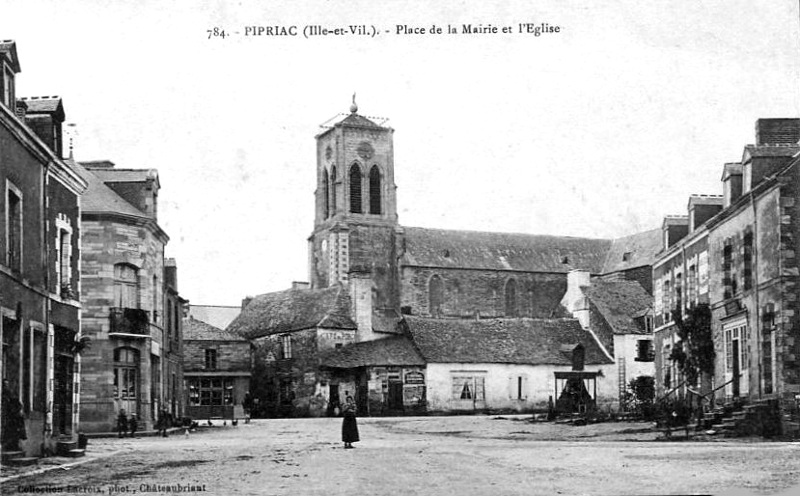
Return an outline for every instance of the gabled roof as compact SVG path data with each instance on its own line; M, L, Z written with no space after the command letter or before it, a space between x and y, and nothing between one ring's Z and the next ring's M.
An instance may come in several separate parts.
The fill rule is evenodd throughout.
M16 49L16 43L12 40L2 40L0 43L0 52L9 63L12 69L15 73L19 73L21 71L17 54Z
M571 358L563 352L562 345L573 346L580 344L585 347L585 364L604 364L613 363L603 352L590 333L584 330L576 319L513 319L467 320L428 319L405 316L413 342L427 363L497 363L543 365L571 365Z
M653 264L657 253L661 251L663 240L663 229L658 228L620 238L614 239L607 253L602 273L610 273Z
M405 248L402 265L432 267L565 273L574 268L585 268L594 273L601 273L611 240L559 236L448 230L411 227L405 227Z
M247 342L247 339L233 333L221 329L205 322L190 317L183 320L183 336L184 342L189 341L232 341Z
M315 328L356 329L356 325L350 315L350 299L348 294L340 284L324 289L292 289L259 295L253 298L228 327L227 330L251 339L276 334Z
M336 368L352 368L368 366L423 366L425 362L409 338L405 336L393 336L384 339L355 343L343 347L326 353L321 356L321 365Z
M212 325L221 329L225 329L241 312L241 306L229 306L199 305L191 304L189 307L189 316Z
M150 219L150 217L138 209L107 186L93 171L89 171L80 164L71 159L65 159L66 162L77 171L80 176L84 178L88 184L88 188L81 197L81 209L83 213L115 213L143 219Z
M33 97L24 97L20 98L27 105L27 114L46 114L55 113L60 114L63 120L64 111L62 99L58 96L37 96Z
M367 118L356 113L352 113L337 123L337 125L349 126L381 128L378 124Z
M647 330L642 328L634 319L641 317L646 314L653 304L652 298L638 282L625 280L615 281L606 281L598 279L592 279L591 286L582 288L583 292L595 306L615 334L649 334Z

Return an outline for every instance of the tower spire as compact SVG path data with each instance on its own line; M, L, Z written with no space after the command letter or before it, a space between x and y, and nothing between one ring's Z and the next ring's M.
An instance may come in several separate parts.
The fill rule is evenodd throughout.
M350 107L351 114L352 113L357 113L358 109L358 107L356 103L356 94L354 91L352 99L352 104Z

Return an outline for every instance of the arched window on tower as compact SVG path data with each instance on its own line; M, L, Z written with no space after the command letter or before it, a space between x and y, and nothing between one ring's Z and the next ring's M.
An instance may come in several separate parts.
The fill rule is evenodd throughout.
M335 164L331 169L330 180L330 216L335 215L337 207L337 201L336 188L337 172Z
M505 291L505 317L515 317L518 315L517 308L517 299L516 295L517 291L517 287L516 280L512 278L506 282Z
M363 213L362 206L362 176L360 168L357 164L353 164L350 169L349 180L350 178L350 212L355 213Z
M370 210L370 214L381 214L381 176L380 171L377 165L375 165L370 169L369 180Z
M444 284L441 278L437 275L433 275L429 281L429 311L432 317L440 317L442 313L442 308L444 301Z
M326 220L330 215L330 203L329 178L328 174L327 169L323 169L323 206L323 215Z

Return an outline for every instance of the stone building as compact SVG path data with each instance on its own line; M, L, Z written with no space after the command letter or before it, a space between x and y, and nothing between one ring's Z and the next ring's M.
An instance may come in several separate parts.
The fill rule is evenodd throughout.
M222 418L234 418L236 406L242 406L245 396L250 391L251 363L251 346L249 341L241 336L190 317L184 320L184 375L186 383L186 416L199 419Z
M39 456L45 451L56 451L58 441L75 441L78 427L78 383L81 371L80 284L79 260L81 247L80 196L88 185L63 159L61 127L65 116L62 100L57 97L16 98L16 80L20 67L14 41L1 41L0 46L0 186L3 192L0 211L0 333L2 337L1 378L9 383L0 396L4 414L12 404L21 403L27 437L19 446L12 446L3 432L4 452L19 447L29 456Z
M561 301L567 289L567 274L574 269L584 269L589 275L611 281L636 281L646 293L651 292L651 264L661 232L653 230L618 239L596 239L509 233L460 231L400 226L398 219L394 168L393 129L385 125L385 120L361 116L354 103L349 114L330 121L316 138L315 225L308 240L310 295L342 286L351 299L350 319L355 323L355 343L384 339L406 331L400 321L414 316L430 319L550 319L570 316ZM378 356L386 358L381 343L358 348L373 350L377 357L367 358L360 351L356 362L331 360L325 363L332 369L344 363L358 363L362 371L350 370L351 378L360 374L359 384L342 386L337 381L346 379L342 372L314 384L314 396L335 401L337 397L329 391L353 387L359 402L366 406L370 380L363 367L417 367L418 363L375 362ZM246 307L229 329L241 332L237 321L247 319L253 324L259 318ZM382 409L393 410L399 400L390 400L386 389Z
M89 186L85 194L81 219L83 228L81 267L83 282L83 333L92 339L93 345L85 354L85 365L81 383L82 425L86 432L114 431L116 413L123 408L128 415L136 414L142 429L152 428L162 407L172 408L173 400L183 397L178 380L180 344L178 317L182 313L173 274L166 292L164 248L169 239L158 223L158 194L160 187L157 171L153 169L119 169L107 160L77 164ZM169 314L165 313L165 298L174 304ZM169 401L165 404L165 385Z
M773 402L783 412L783 432L796 432L798 394L800 394L800 368L796 359L800 354L800 286L800 266L796 254L800 237L800 144L800 119L759 119L756 124L756 144L745 146L741 162L725 164L722 177L723 194L706 213L698 214L698 203L690 200L688 218L665 225L665 233L675 233L666 250L659 258L654 276L662 303L656 299L657 307L663 316L656 331L663 335L660 355L666 356L670 329L670 308L682 312L695 301L707 301L710 305L715 354L715 371L705 387L718 390L715 395L718 400L751 403ZM663 384L668 367L664 361L659 381Z
M163 359L163 409L167 410L174 418L184 417L185 411L184 379L183 375L184 367L183 355L184 351L184 340L183 319L188 306L188 300L181 297L178 291L178 277L176 260L168 257L165 261L163 282L164 288L164 336Z

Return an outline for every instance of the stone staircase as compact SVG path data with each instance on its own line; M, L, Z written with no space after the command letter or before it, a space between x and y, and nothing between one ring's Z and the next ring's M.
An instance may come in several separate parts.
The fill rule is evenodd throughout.
M38 464L39 457L26 457L24 451L3 451L1 460L3 465L10 466L29 466Z
M704 417L699 421L698 429L726 437L745 437L750 436L773 437L781 434L781 419L776 400L767 399L753 401L748 404L743 402L729 403L704 414Z
M78 445L79 444L77 440L74 441L70 440L58 440L56 447L56 452L57 456L61 456L73 458L81 457L85 456L85 449L80 449Z

